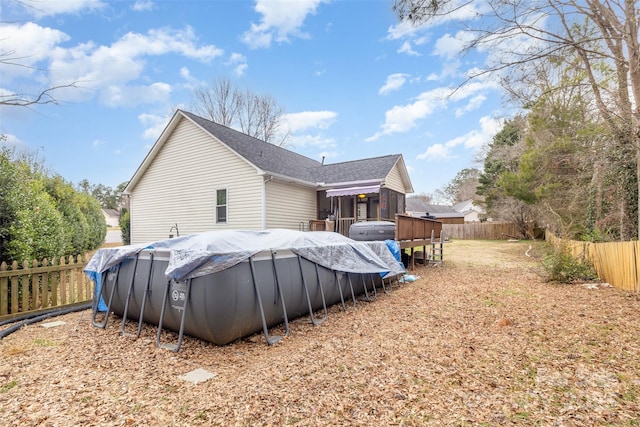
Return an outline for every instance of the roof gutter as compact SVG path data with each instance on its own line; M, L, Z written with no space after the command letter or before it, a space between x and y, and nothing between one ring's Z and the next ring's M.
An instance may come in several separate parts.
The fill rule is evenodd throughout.
M279 174L271 172L266 171L262 171L258 174L265 177L269 177L268 181L274 180L287 182L291 183L295 183L306 186L310 187L317 188L318 184L311 182L294 178Z
M361 186L370 185L374 185L378 184L382 186L384 185L384 179L370 179L368 180L363 180L343 182L327 183L318 183L318 185L321 189L325 189L346 187Z

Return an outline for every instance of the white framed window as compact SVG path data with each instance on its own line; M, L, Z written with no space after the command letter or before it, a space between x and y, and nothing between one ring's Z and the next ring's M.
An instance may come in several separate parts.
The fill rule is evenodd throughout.
M227 214L228 210L227 209L228 205L227 196L227 189L217 189L216 192L216 223L227 223Z

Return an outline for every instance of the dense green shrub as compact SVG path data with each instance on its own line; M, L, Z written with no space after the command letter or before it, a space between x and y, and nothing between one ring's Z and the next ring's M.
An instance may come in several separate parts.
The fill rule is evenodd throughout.
M63 227L67 238L68 248L66 252L70 254L81 254L85 252L89 249L88 239L89 231L89 225L87 220L77 203L77 194L72 184L65 182L63 178L59 176L45 179L45 186L48 193L56 203L56 207L62 215L64 219Z
M7 245L10 239L10 225L14 223L16 218L16 214L11 197L17 184L17 176L16 169L11 161L7 149L0 151L0 260L5 258L4 255L7 251Z
M7 259L18 261L58 257L64 255L67 248L67 237L65 233L63 217L56 208L53 200L44 189L42 181L33 179L26 181L20 180L19 184L14 188L10 196L12 204L15 210L15 220L8 228L10 237L5 246Z
M598 279L597 275L591 266L584 260L578 260L573 258L569 250L565 246L555 247L549 244L545 246L545 254L542 261L542 264L546 273L546 277L547 281L556 283L569 284L584 281L592 281Z
M131 241L130 236L130 215L129 211L125 208L123 208L121 214L119 222L121 234L122 243L125 245L129 245Z
M106 234L106 223L99 202L88 194L77 192L70 183L65 182L60 176L49 177L41 165L35 160L27 156L17 157L13 151L7 148L0 148L0 261L20 261L81 254L101 246Z
M106 235L107 229L106 221L102 212L102 208L97 200L88 194L80 192L81 193L77 193L77 202L88 223L88 235L87 250L98 248L104 241Z

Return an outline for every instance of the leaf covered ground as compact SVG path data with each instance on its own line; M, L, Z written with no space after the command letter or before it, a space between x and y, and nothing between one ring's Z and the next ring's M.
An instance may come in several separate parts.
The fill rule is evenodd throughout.
M168 426L216 425L223 426L423 426L530 425L553 426L627 426L640 425L640 297L605 286L557 285L543 282L538 269L543 243L458 241L445 244L443 266L416 268L417 281L400 285L388 293L379 292L373 302L361 301L344 312L337 306L331 308L327 322L315 327L304 317L291 324L291 336L269 348L260 334L223 347L187 337L178 353L155 347L156 328L145 327L139 340L121 336L119 318L113 318L105 330L93 328L88 310L59 317L66 324L48 329L36 324L27 326L0 341L0 424L11 426L125 425ZM199 368L214 374L210 380L194 384L178 377Z

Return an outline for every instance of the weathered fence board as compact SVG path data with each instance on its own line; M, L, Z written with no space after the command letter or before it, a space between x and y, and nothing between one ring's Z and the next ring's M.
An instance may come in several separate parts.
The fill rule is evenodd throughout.
M36 260L31 262L25 261L21 264L14 262L9 265L5 262L0 263L0 320L14 317L22 313L92 300L93 284L82 272L89 258L80 256L76 258L71 256L66 259L64 258L48 260L44 258L40 263Z
M593 267L599 278L615 287L626 291L635 292L640 291L640 241L615 242L595 243L561 239L549 232L545 232L546 240L555 247L567 249L574 259L587 263Z
M445 237L451 239L486 240L499 240L516 236L520 234L515 224L511 223L495 222L486 222L482 223L448 224L443 224L442 228L442 232Z

